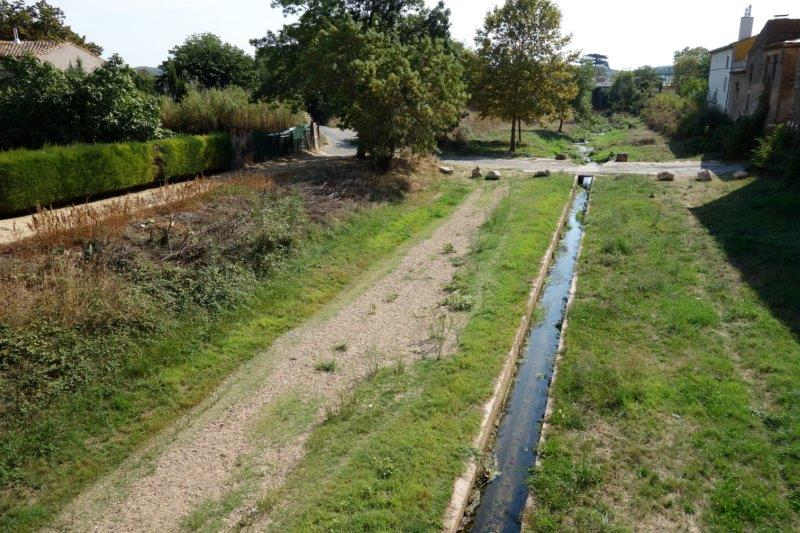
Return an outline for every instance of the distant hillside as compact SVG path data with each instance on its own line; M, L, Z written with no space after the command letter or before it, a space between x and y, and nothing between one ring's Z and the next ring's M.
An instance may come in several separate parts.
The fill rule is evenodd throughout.
M154 77L159 77L164 72L160 68L154 67L141 66L134 69L138 72L143 73L150 75Z

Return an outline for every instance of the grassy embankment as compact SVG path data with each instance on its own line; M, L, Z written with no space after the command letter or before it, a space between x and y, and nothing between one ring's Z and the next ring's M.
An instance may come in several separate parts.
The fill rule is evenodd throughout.
M558 154L564 154L573 161L582 162L582 157L574 142L587 141L595 150L591 157L593 161L604 162L612 160L617 153L627 153L630 161L660 162L695 156L697 154L686 154L678 143L671 142L663 136L651 130L638 118L620 115L615 115L609 118L596 114L591 121L579 124L565 123L563 132L557 132L557 123L535 128L528 125L524 126L522 140L514 156L521 157L553 158ZM481 119L473 113L463 120L460 127L443 149L457 153L493 157L509 157L510 124L499 120Z
M460 333L457 354L438 360L425 360L409 366L382 370L356 390L341 410L313 432L307 447L307 455L281 490L266 495L260 503L260 516L250 517L257 521L268 516L275 531L434 531L441 528L443 515L451 496L454 480L461 474L468 458L476 452L470 448L482 418L481 408L487 400L511 344L534 278L570 192L572 177L560 176L547 180L513 179L510 193L482 229L478 241L450 287L467 296L473 303L466 328ZM283 422L291 427L291 412Z
M531 478L536 507L527 520L532 531L660 531L694 530L727 532L796 531L800 525L800 403L797 396L800 379L800 246L796 218L800 202L800 191L781 182L755 181L663 186L641 177L597 182L581 263L578 292L567 333L568 351L562 359L554 392L554 418L542 452L542 465Z
M82 488L121 462L133 449L204 398L239 365L326 304L373 265L453 211L471 189L462 181L429 181L427 186L394 203L369 204L368 199L332 201L329 185L322 185L319 195L301 195L310 185L276 190L268 182L234 184L217 189L183 212L154 214L152 220L125 222L123 233L73 241L59 237L59 245L5 250L0 287L6 301L0 322L0 531L31 531L44 525ZM354 181L336 197L359 196L352 189L375 191L375 183ZM327 208L335 211L330 217L322 214Z

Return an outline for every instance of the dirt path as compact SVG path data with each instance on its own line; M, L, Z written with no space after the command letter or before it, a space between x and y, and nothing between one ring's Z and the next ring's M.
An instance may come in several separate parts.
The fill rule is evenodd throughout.
M327 409L333 408L354 384L379 368L400 361L411 361L446 350L454 343L455 333L463 324L463 315L450 315L441 304L445 297L443 289L456 272L451 259L466 254L480 226L508 190L506 186L486 185L472 193L450 218L441 223L431 235L409 249L393 266L386 266L310 322L280 338L269 351L259 355L228 380L216 394L115 472L79 497L57 522L56 530L83 531L176 531L187 526L187 518L215 508L219 527L234 525L249 512L257 494L280 485L289 471L302 457L303 445L313 425L325 419ZM281 406L314 406L307 417L281 419ZM321 371L320 362L336 360L335 372ZM285 422L291 419L296 426L287 430ZM443 324L451 325L441 334Z

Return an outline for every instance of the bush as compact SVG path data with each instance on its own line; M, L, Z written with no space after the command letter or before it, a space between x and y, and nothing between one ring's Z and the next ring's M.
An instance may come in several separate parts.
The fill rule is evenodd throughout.
M0 214L9 214L64 201L77 200L104 193L150 183L156 179L156 168L154 164L154 146L144 143L80 145L66 147L51 147L40 150L18 150L0 153Z
M759 141L758 147L754 151L753 161L756 166L782 176L796 179L800 177L800 130L785 125L781 125Z
M641 116L649 128L668 136L673 136L677 134L681 124L686 117L689 106L689 102L685 99L674 93L660 93L649 100L642 111Z
M136 84L137 75L115 55L102 67L88 75L79 71L62 72L49 65L30 58L15 59L7 58L2 60L2 67L9 75L0 82L0 149L27 148L39 148L47 144L69 144L79 142L106 142L145 141L155 137L159 128L159 108L157 99L140 91Z
M178 137L147 143L123 143L50 147L39 150L17 150L0 153L0 216L65 202L84 200L90 197L152 183L161 178L165 180L230 169L233 159L233 147L229 134L217 134L208 136Z
M224 89L190 90L180 103L166 97L162 103L162 121L165 128L181 133L200 134L237 129L268 132L282 131L307 122L309 118L303 113L295 113L287 106L261 102L251 103L249 93L243 89L235 87Z
M234 155L231 139L228 134L220 133L207 136L181 136L154 142L159 154L163 178L167 180L180 177L192 176L208 172L228 170L231 166Z

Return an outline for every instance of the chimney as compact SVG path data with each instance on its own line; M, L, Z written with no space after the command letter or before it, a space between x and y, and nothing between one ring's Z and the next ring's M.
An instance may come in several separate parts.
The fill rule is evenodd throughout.
M739 36L739 40L749 39L752 35L754 26L754 19L752 16L752 5L747 8L744 16L741 20Z
M19 32L17 27L13 28L13 37L14 41L16 44L20 44L21 42L20 38L19 37Z

